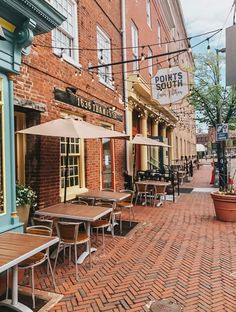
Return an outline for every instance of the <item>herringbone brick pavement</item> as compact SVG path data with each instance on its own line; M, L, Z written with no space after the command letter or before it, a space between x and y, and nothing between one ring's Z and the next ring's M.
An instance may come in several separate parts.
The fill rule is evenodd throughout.
M176 203L168 203L160 208L139 206L135 208L136 219L140 223L124 238L119 237L111 238L107 236L105 252L103 255L100 242L97 252L93 254L92 259L93 264L90 270L87 262L80 266L79 274L80 278L79 282L75 281L74 264L59 264L56 271L57 292L65 296L50 312L73 311L87 312L112 311L116 312L127 311L148 311L146 304L152 300L164 298L173 298L183 306L183 311L188 312L200 311L205 312L236 312L236 280L230 274L236 270L236 224L216 221L212 202L209 193L182 194ZM199 171L195 171L193 181L188 186L208 186L212 166L201 166ZM37 274L37 282L36 287L52 291L50 278L45 275L45 269L41 269ZM124 218L128 217L128 213L124 212Z

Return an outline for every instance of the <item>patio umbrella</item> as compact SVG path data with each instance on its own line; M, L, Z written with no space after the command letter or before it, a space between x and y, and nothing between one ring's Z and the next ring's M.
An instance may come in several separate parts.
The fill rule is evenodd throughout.
M131 140L131 141L132 144L136 144L140 145L149 146L166 147L170 147L172 146L162 143L164 142L157 141L153 139L146 137L142 136L144 135L138 134Z
M144 136L140 134L136 134L136 136L130 142L133 144L146 146L163 147L171 147L171 146L155 140ZM133 173L133 177L135 177L136 159L136 151L134 148L134 156Z
M64 202L66 202L66 198L68 173L69 146L69 138L91 139L102 138L113 138L126 139L130 137L123 133L111 130L98 126L92 124L84 121L80 118L75 118L69 117L71 118L61 118L54 120L35 126L27 128L23 130L17 131L17 133L39 135L44 136L67 137L66 160L65 180L64 195Z

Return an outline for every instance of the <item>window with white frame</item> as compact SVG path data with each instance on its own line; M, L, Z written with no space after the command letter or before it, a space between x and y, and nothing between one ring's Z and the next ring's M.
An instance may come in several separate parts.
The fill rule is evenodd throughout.
M98 65L102 65L111 63L111 41L109 37L107 35L100 27L97 27L97 47ZM104 84L110 87L112 87L112 67L110 66L104 66L100 68L98 72L99 76L99 81Z
M151 77L153 74L153 60L152 58L153 54L151 49L149 47L148 49L148 57L151 57L149 58L148 59L148 72Z
M151 29L151 0L146 0L146 8L147 22L148 25Z
M133 62L133 70L136 71L139 69L139 61L138 63L139 53L138 40L139 42L138 35L138 30L137 26L133 23L132 22L131 28L132 46L132 56L133 60L137 60Z
M53 49L54 53L63 58L67 61L74 64L78 64L78 33L77 28L78 30L77 15L77 2L74 0L49 0L52 6L54 7L67 18L60 26L52 31L52 41Z
M161 26L159 22L157 22L157 42L160 47L161 45Z

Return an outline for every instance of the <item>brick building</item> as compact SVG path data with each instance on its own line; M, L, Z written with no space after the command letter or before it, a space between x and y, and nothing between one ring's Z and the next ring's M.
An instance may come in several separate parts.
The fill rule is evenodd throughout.
M88 70L88 67L100 64L121 61L121 49L113 49L121 46L121 36L120 1L98 0L94 1L84 0L77 1L73 0L64 2L59 0L47 0L53 7L64 15L67 19L63 24L51 33L40 36L34 40L30 53L26 50L21 67L21 75L14 80L15 126L17 130L67 115L79 116L88 122L101 126L119 131L124 131L124 116L122 86L122 69L121 65L116 66L116 71L121 73L113 77L111 65L97 70ZM29 184L38 192L40 207L51 205L56 203L62 198L64 189L65 157L65 139L45 137L39 137L16 135L16 168L17 180L23 183ZM70 144L68 198L74 197L78 192L86 187L95 189L107 187L117 189L123 188L123 172L125 164L125 144L123 140L87 140L71 139Z
M129 134L133 136L137 133L141 133L145 136L151 136L172 146L169 149L165 148L158 151L156 148L140 147L136 147L136 170L145 170L150 168L154 165L157 166L169 165L174 163L186 156L196 155L195 143L195 131L194 112L189 108L186 100L175 102L168 105L162 105L152 97L152 84L150 80L160 69L167 68L168 74L171 75L171 69L177 65L184 70L190 72L193 67L193 61L191 52L179 53L171 54L171 51L188 50L188 40L180 40L187 37L180 2L178 1L161 1L147 0L145 1L127 1L124 9L123 29L125 29L126 46L125 55L125 59L141 59L125 66L126 98L128 103L126 111L128 124L127 127ZM128 166L130 172L133 172L132 145L128 147L129 152L128 159L129 159ZM167 54L159 57L157 55Z

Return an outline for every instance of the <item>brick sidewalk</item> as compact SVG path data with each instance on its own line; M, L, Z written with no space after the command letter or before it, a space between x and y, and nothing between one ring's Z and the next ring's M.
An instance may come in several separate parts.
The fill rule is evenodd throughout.
M173 298L183 306L183 311L188 312L200 311L209 312L236 311L236 280L230 274L236 271L236 227L234 223L219 222L215 218L213 206L209 193L193 193L181 195L176 204L169 203L160 208L135 206L136 220L140 221L139 225L125 238L116 237L113 239L106 237L106 252L102 255L101 244L93 257L93 266L90 270L87 263L81 264L79 273L80 281L76 283L73 264L68 265L59 264L56 272L57 292L65 296L51 311L55 312L68 311L147 311L146 304L151 300L165 298ZM208 187L212 166L206 165L195 171L193 182L186 184L190 187ZM50 290L51 281L45 274L45 270L37 271L37 279L36 287Z

